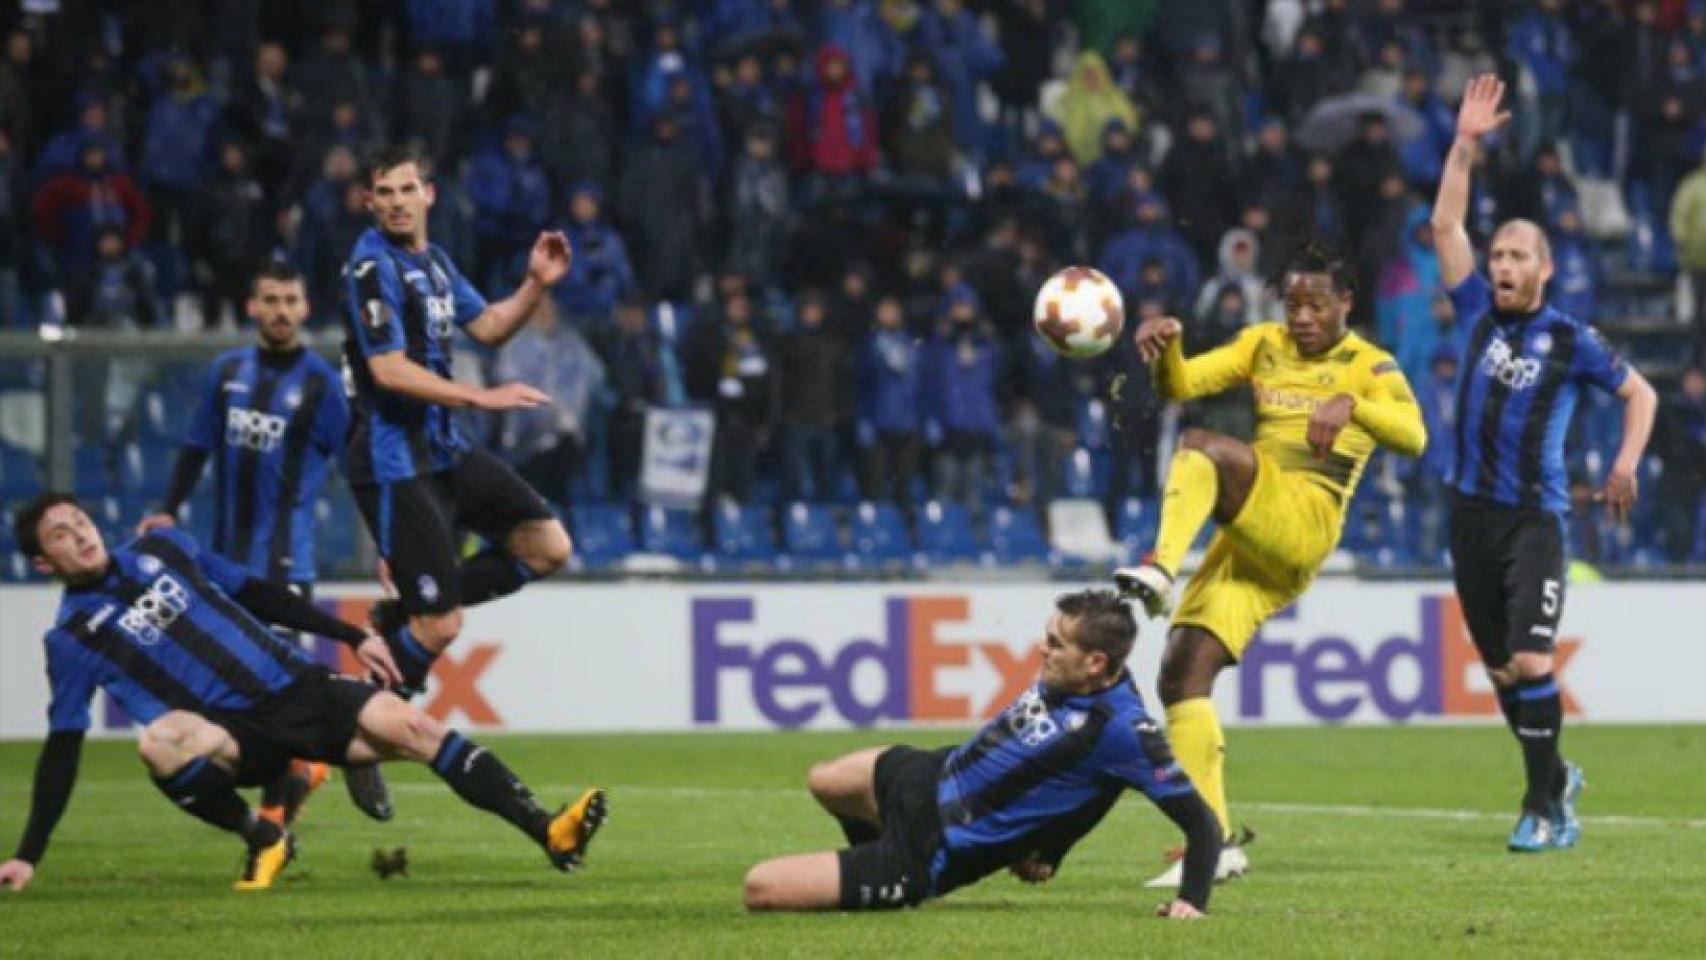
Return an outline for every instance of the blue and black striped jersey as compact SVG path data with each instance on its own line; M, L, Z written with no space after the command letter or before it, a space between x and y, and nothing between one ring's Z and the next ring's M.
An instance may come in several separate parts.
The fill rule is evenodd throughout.
M52 731L85 731L90 725L90 702L97 688L107 689L131 718L144 725L172 709L242 711L292 685L316 666L299 648L281 641L231 597L251 577L243 568L201 547L181 531L162 529L111 551L111 566L100 582L66 589L54 626L44 637L50 686L49 724Z
M937 797L944 841L931 867L932 890L939 896L1040 851L1054 861L1097 824L1127 788L1135 788L1154 800L1193 792L1193 785L1175 761L1163 732L1147 712L1128 672L1109 688L1096 694L1062 695L1036 682L970 741L956 749L943 767Z
M1494 309L1490 283L1476 272L1449 293L1455 310L1461 354L1457 386L1456 469L1452 487L1460 493L1511 506L1538 508L1562 515L1569 511L1564 443L1582 386L1593 386L1614 394L1628 376L1628 366L1590 325L1549 305L1532 314L1504 314Z
M446 379L450 378L455 328L467 326L486 308L486 302L439 247L431 245L420 255L393 244L374 227L360 236L344 269L348 301L344 314L347 335L345 348L353 392L353 420L345 471L351 484L386 483L445 470L455 465L468 448L449 409L378 387L367 366L368 358L396 352Z
M349 413L338 374L329 363L304 348L278 353L251 346L225 352L210 366L199 407L185 443L213 456L215 479L213 549L263 580L306 583L316 578L313 503L328 478L330 459L340 454L348 433Z

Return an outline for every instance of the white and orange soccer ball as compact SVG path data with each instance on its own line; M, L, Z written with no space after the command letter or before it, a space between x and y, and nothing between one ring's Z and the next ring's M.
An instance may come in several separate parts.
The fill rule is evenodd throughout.
M1039 290L1034 304L1033 321L1038 336L1057 353L1072 359L1088 359L1102 354L1111 347L1123 328L1124 320L1123 298L1117 286L1100 271L1085 266L1069 266L1053 274Z

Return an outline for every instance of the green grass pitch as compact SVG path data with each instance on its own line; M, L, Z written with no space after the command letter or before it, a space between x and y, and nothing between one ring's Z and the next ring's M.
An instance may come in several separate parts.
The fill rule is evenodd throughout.
M1206 922L1168 923L1149 916L1160 896L1139 887L1177 836L1160 814L1134 795L1071 854L1054 883L1029 888L1004 875L917 910L887 915L748 916L739 905L740 880L749 864L773 854L836 847L840 833L802 789L811 761L895 738L883 733L481 738L554 803L590 781L611 787L613 815L583 872L563 877L505 824L465 807L423 768L390 767L400 812L389 826L364 821L334 784L313 799L299 829L303 854L273 892L233 894L239 848L228 838L177 813L149 785L128 742L93 743L86 752L79 788L34 887L0 897L0 956L375 956L993 956L1005 951L1064 956L1706 956L1706 727L1568 727L1565 751L1588 772L1583 845L1574 851L1523 858L1503 851L1521 780L1516 749L1503 728L1231 730L1229 772L1235 817L1257 829L1251 876L1218 889ZM0 744L0 843L11 844L23 826L36 744ZM410 877L381 882L369 869L372 850L402 845L410 850ZM951 731L904 735L920 745L958 739Z

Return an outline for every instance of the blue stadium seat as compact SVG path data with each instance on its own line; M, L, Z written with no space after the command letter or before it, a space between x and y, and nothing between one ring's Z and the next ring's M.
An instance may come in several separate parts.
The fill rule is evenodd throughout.
M969 513L963 505L931 501L925 505L918 518L918 543L929 562L936 565L971 562L978 560L980 549L973 530Z
M1049 551L1036 515L1030 510L999 507L991 512L989 527L990 544L997 561L1003 564L1047 562Z
M723 502L715 511L713 519L716 552L721 559L738 563L773 563L777 555L770 511L766 507L755 505L741 505L731 502Z
M177 454L178 446L168 441L143 435L136 444L127 445L123 455L129 463L129 469L136 478L140 490L155 496L163 495L170 482L171 475Z
M793 563L805 566L836 566L843 562L844 552L833 513L827 506L794 502L785 508L783 527L784 547Z
M0 442L0 497L12 498L32 496L45 488L40 464L35 457L23 449L8 443Z
M660 507L647 507L644 512L639 542L644 551L672 556L685 561L698 561L703 554L696 515L690 511L668 509Z
M573 543L573 562L587 569L602 569L617 565L636 549L628 506L601 505L575 505L569 509L569 525Z
M858 505L853 514L850 526L850 543L852 550L862 563L868 566L889 567L910 564L913 554L912 546L902 514L893 504L864 502Z
M78 443L73 452L73 492L81 498L100 497L120 489L107 463L104 451L100 445L91 443Z

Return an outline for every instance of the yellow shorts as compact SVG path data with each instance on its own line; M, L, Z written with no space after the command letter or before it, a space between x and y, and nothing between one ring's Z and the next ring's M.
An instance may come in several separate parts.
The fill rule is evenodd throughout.
M1256 479L1241 511L1233 521L1220 527L1212 538L1201 565L1189 581L1172 621L1174 626L1198 626L1211 632L1225 645L1235 659L1239 659L1263 622L1302 595L1338 542L1343 518L1334 495L1298 473L1283 470L1258 451Z

